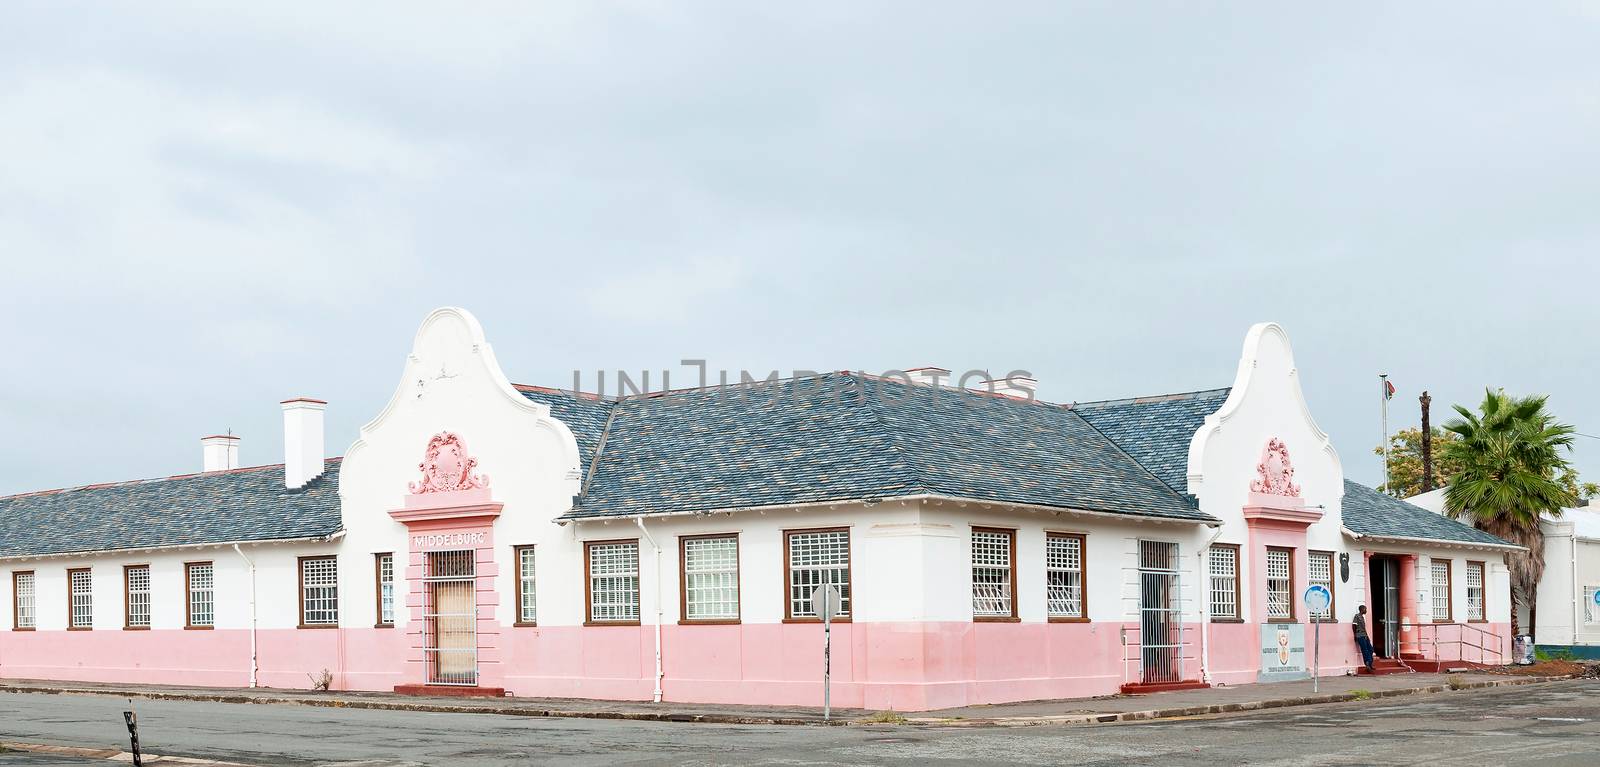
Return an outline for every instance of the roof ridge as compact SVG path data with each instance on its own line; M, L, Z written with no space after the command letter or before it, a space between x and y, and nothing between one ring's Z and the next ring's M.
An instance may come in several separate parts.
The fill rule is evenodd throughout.
M908 459L909 451L904 445L904 439L899 430L892 426L884 416L881 410L877 408L873 397L868 394L863 385L860 389L862 402L880 426L886 436L887 446L894 456L896 461L908 472L917 489L925 493L932 492L924 474ZM859 376L848 371L827 374L836 375L851 379L864 380L864 375Z
M1126 398L1075 402L1067 406L1072 410L1084 406L1109 406L1129 404L1147 404L1159 402L1178 401L1197 398L1202 395L1217 394L1229 392L1232 386L1156 395L1149 395Z
M1185 504L1199 511L1198 505L1191 500L1192 496L1178 490L1152 471L1151 468L1126 451L1118 442L1103 432L1090 421L1069 407L1067 412L1087 426L1092 432L1101 438L1117 452L1125 457L1161 486L1173 494Z
M106 482L30 491L0 496L0 501L80 491L123 487L202 477L222 476L282 468L284 463L276 463L207 472L193 472L184 474ZM342 462L342 456L324 458L324 464Z

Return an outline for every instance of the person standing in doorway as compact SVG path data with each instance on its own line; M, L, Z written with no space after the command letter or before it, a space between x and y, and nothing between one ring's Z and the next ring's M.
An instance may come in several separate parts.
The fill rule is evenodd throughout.
M1365 667L1371 672L1375 672L1374 659L1374 648L1367 631L1366 621L1367 605L1360 605L1352 621L1353 633L1357 644L1362 654Z

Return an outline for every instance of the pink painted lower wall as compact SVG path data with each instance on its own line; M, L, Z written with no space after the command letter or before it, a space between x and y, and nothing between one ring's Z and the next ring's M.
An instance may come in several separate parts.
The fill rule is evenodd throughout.
M1062 624L945 622L836 624L833 633L833 701L836 706L911 711L970 705L1112 694L1138 671L1122 662L1121 623ZM232 687L248 685L250 649L248 630L160 631L0 632L0 677ZM776 705L820 705L822 627L815 624L750 624L706 626L663 626L663 696L668 701ZM520 696L650 700L654 684L653 626L617 627L502 627L498 654L482 659L483 678ZM261 686L307 689L313 676L328 668L335 689L386 690L417 677L406 629L347 629L330 630L263 630L258 633ZM1260 663L1260 625L1219 623L1204 627L1213 683L1255 684ZM1321 673L1327 677L1351 672L1361 661L1348 624L1322 624ZM1186 677L1199 677L1201 626L1190 626L1195 648L1185 656ZM1482 624L1505 639L1504 652L1509 653L1509 625Z

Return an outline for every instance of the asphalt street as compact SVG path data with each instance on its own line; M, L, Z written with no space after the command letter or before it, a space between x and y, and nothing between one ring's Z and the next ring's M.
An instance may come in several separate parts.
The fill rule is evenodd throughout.
M554 764L599 765L844 765L1007 764L1011 765L1210 764L1307 765L1346 764L1600 765L1600 680L1586 680L1287 709L1257 714L1135 724L1006 728L900 726L802 727L744 726L561 719L136 700L145 751L256 764L467 765ZM95 747L127 747L121 717L127 701L102 697L0 693L0 740ZM34 764L29 758L8 754L0 764Z

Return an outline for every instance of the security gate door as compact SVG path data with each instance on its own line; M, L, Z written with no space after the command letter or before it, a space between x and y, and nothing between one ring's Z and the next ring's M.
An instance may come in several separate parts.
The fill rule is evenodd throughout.
M1175 682L1182 680L1182 623L1177 544L1157 541L1139 541L1141 680L1145 684Z
M430 552L426 561L424 608L425 630L424 649L428 684L475 686L477 682L477 646L476 627L477 617L474 550Z
M1399 657L1400 580L1399 563L1395 558L1386 557L1381 560L1383 575L1383 622L1382 629L1384 645L1382 653L1383 657Z

